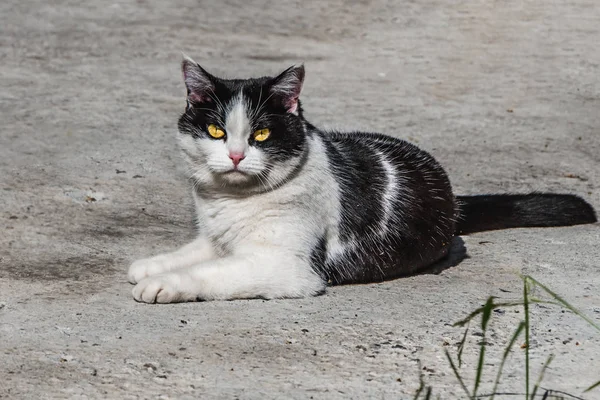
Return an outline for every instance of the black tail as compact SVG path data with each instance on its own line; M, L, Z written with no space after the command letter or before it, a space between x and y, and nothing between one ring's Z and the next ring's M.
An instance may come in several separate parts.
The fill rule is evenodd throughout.
M457 196L460 213L456 226L456 234L466 234L475 232L522 227L547 227L566 226L591 223L597 222L596 214L592 206L580 197L573 195L561 194L532 193L521 195L508 194L494 195Z

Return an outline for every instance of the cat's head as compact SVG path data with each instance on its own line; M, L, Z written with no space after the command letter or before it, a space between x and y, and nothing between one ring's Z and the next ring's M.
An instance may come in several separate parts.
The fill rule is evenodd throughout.
M182 64L183 75L187 91L187 107L178 124L180 145L188 162L193 179L197 185L224 189L263 190L280 185L290 176L301 163L306 151L306 126L299 101L304 75L303 65L290 67L277 76L252 79L221 79L210 74L194 61L186 57Z

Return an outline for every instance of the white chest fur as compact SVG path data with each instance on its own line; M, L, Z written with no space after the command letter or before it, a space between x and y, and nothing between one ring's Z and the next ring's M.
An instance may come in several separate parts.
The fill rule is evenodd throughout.
M304 257L308 257L319 239L327 232L329 237L333 231L336 237L340 213L338 188L334 178L330 172L321 142L317 139L311 139L309 143L309 156L299 172L291 180L274 190L245 197L221 196L201 196L195 193L199 229L201 233L210 238L219 253L226 255L257 244L291 250Z

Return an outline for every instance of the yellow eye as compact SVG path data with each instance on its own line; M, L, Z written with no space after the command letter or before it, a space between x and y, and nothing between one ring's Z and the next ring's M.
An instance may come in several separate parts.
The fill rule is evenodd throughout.
M263 128L265 129L262 129L255 131L253 135L254 139L255 140L260 142L264 141L269 138L271 132L270 131L268 128Z
M212 124L208 125L208 132L213 138L218 139L222 138L225 136L225 132L220 128Z

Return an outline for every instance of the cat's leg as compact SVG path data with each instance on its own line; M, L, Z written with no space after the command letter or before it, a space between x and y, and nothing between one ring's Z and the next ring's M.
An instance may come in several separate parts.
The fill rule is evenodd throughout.
M168 272L176 269L198 264L211 259L216 256L213 246L207 238L201 236L192 242L173 252L158 255L150 258L137 260L131 264L128 273L128 278L129 282L135 284L149 276Z
M220 300L262 298L268 299L279 298L297 298L317 295L324 291L325 283L312 269L306 261L292 255L269 252L269 249L258 249L249 256L238 255L209 261L200 266L193 266L145 278L132 289L135 300L148 303L168 303L201 300Z

